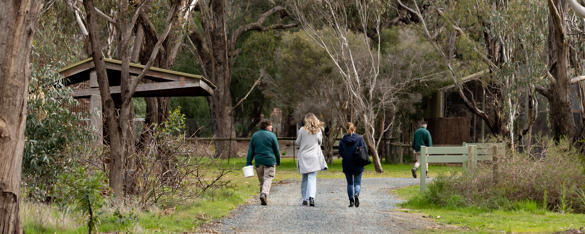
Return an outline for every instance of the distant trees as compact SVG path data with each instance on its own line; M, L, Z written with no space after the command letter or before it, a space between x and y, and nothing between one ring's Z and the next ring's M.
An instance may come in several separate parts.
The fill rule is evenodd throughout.
M382 16L389 10L385 1L340 1L325 0L317 2L295 1L293 5L294 12L307 35L319 46L324 50L340 77L341 90L344 95L338 96L330 96L329 99L342 98L345 102L340 112L347 115L346 120L353 120L365 129L364 137L372 155L375 168L377 172L383 172L378 151L382 139L386 133L391 132L394 126L395 116L401 95L405 95L405 91L417 82L422 80L425 74L427 79L433 77L434 70L414 69L394 60L393 56L400 56L396 53L385 57L382 45ZM406 69L407 72L403 73L393 69ZM420 58L414 56L410 58Z
M423 14L417 1L404 1L398 0L399 7L406 9L419 19L421 30L440 55L460 96L470 111L482 119L493 134L501 139L508 137L513 145L517 138L529 134L536 117L536 90L546 72L544 61L540 57L545 55L544 49L543 4L536 2L514 1L478 1L474 0L434 2L425 6L428 14ZM481 82L482 94L477 95L466 89L463 84L467 79ZM514 125L521 114L527 115L525 124L519 132ZM523 97L528 101L524 102L517 101ZM522 22L522 27L515 27Z
M19 210L21 199L20 185L22 166L22 158L24 145L27 110L27 92L30 76L30 55L35 28L42 5L42 1L22 0L4 1L0 11L0 26L2 30L0 34L0 79L0 233L23 233L22 226L20 219Z
M236 25L228 25L228 15L237 11L229 9L235 3L224 0L200 0L198 4L199 13L197 19L197 27L190 32L189 38L195 50L195 57L202 69L203 75L213 82L217 87L214 95L208 98L213 130L215 137L235 137L234 122L234 116L231 87L233 67L234 61L241 51L237 44L243 36L252 31L281 30L296 27L297 23L293 21L285 22L289 14L283 6L276 5L258 16L256 20L248 24ZM216 155L226 157L230 154L227 150L234 147L229 147L229 143L217 141L216 146ZM279 19L275 22L271 19Z

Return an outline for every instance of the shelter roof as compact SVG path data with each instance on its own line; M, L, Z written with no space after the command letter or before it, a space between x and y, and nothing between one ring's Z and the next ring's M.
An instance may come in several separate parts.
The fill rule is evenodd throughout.
M213 94L213 90L217 87L212 82L202 76L155 67L151 67L144 77L144 80L150 80L150 82L141 83L137 88L135 96L140 97L169 96L208 96ZM95 70L95 65L92 57L59 69L59 73L63 75L67 85L76 84L90 80L90 73ZM113 59L104 59L109 82L112 94L119 94L119 89L121 73L121 61ZM94 84L91 89L76 90L73 97L86 97L96 92L97 84ZM131 76L138 76L144 68L144 65L134 63L130 63L129 71Z

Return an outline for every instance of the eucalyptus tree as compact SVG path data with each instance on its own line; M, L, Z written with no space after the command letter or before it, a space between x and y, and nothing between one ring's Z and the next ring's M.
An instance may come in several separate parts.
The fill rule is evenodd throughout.
M165 28L156 43L142 72L135 78L130 79L129 66L131 57L130 44L132 33L142 9L146 1L131 5L128 1L120 1L117 7L118 18L113 22L118 29L120 38L116 48L117 54L122 61L120 82L121 92L120 96L121 101L120 108L116 108L110 89L102 48L102 38L100 38L100 30L97 20L98 13L92 0L83 0L86 13L86 20L88 35L91 47L91 55L95 65L103 109L103 113L110 139L110 151L111 159L109 175L109 183L117 197L121 199L124 195L125 174L127 157L135 153L135 139L133 133L133 115L132 98L138 85L153 64L176 19L183 1L172 1L170 10L166 18Z
M196 27L190 31L189 38L194 50L195 57L202 69L204 75L218 87L214 91L214 95L208 98L213 130L215 137L226 138L235 137L234 122L234 106L231 88L233 67L235 59L242 50L237 45L247 33L254 31L281 30L296 27L297 23L293 21L287 21L289 14L283 6L275 5L257 17L255 21L245 24L230 25L229 17L232 13L240 11L236 9L230 9L236 2L223 0L200 0L197 5ZM236 147L230 147L230 143L217 141L215 144L216 148L216 155L225 157L231 153L226 151Z
M418 1L398 1L399 6L416 15L420 22L419 26L427 39L441 56L458 93L470 111L481 118L493 134L501 139L507 136L513 146L518 136L529 134L536 116L536 106L535 89L546 71L542 58L545 39L543 35L544 13L542 3L532 1L500 0L484 1L480 0L446 1L434 2L426 6L432 9L432 14L422 14ZM463 86L464 80L476 80L480 82L483 95L477 97ZM522 131L516 133L517 120L521 113L524 108L527 119ZM526 97L528 104L517 101L521 97ZM523 27L517 27L521 22Z
M4 56L0 56L0 169L0 233L23 233L19 212L21 197L20 188L25 127L26 126L27 92L30 76L30 54L32 47L32 41L38 16L43 5L42 1L26 0L3 1L3 5L0 9L0 26L2 30L0 34L0 53Z
M413 62L413 67L401 67L408 71L417 71L408 73L393 72L404 64L393 60L400 55L390 53L385 57L382 45L382 18L390 9L386 1L340 1L326 0L315 2L298 0L293 2L292 7L304 31L324 52L329 59L334 69L338 74L342 93L341 97L345 102L345 110L339 111L348 115L347 119L352 120L364 129L364 138L373 157L374 166L377 172L383 172L378 151L383 136L390 131L394 125L394 118L401 95L414 83L421 80L416 74L428 72L414 67L420 63Z

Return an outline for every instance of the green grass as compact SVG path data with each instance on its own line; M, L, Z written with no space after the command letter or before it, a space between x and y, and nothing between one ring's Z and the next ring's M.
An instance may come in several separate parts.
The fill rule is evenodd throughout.
M518 202L514 205L514 209L506 210L491 210L473 207L454 207L446 208L427 203L421 197L419 190L419 186L411 186L395 190L392 193L403 199L410 200L400 206L407 208L408 212L423 213L432 217L437 222L443 224L454 225L465 228L461 231L448 231L451 232L471 232L475 233L512 232L554 232L580 228L585 226L585 214L565 214L547 211L541 208L537 203L530 201Z
M373 164L370 164L365 167L363 178L382 177L405 178L412 178L411 172L412 164L382 164L384 172L380 173L375 172ZM280 167L277 167L275 180L296 179L300 179L300 175L296 167L296 161L293 161L293 158L282 158ZM341 159L335 159L332 163L328 165L329 167L327 171L320 171L318 174L318 178L345 178L342 170ZM437 176L441 174L448 174L454 172L460 172L461 168L456 166L439 166L431 165L430 168L429 173L431 177ZM240 168L244 166L247 159L243 158L230 159L230 165L236 168ZM242 174L241 170L236 172L237 173Z
M166 214L162 211L130 211L122 212L122 215L116 215L110 211L103 213L101 222L98 226L98 232L110 232L115 231L137 233L172 232L194 232L202 224L221 218L256 195L258 190L258 182L256 177L244 178L241 169L245 164L245 158L236 158L229 161L224 160L218 165L230 168L234 170L225 178L231 181L230 186L209 192L193 201L186 204L176 206L175 210ZM71 214L67 225L57 225L52 222L47 222L38 217L25 218L24 226L26 233L87 233L87 228L83 220ZM384 173L375 173L372 163L366 167L363 177L411 177L410 170L413 165L391 165L383 164ZM276 172L275 182L286 180L300 180L301 177L297 170L295 161L291 158L283 158ZM318 178L344 178L340 159L336 159L329 167L327 171L319 172ZM28 203L26 204L48 214L43 216L57 217L62 214L56 208L44 205ZM452 172L459 172L461 167L431 166L430 171L431 176ZM23 217L31 214L40 211L28 211L23 213Z

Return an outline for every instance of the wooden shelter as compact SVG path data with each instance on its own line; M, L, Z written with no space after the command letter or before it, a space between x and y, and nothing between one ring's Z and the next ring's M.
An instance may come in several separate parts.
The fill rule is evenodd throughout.
M134 97L163 97L186 96L212 96L216 87L212 82L199 75L196 75L154 67L151 67L145 75L143 80L137 87ZM90 123L96 131L97 139L100 143L103 136L103 123L101 110L102 106L101 97L97 80L97 75L92 57L90 58L65 67L59 71L64 77L67 86L73 86L74 92L72 96L80 101L80 111L88 111L90 114ZM116 101L120 95L121 60L104 59L110 87L110 91ZM144 68L144 65L131 63L129 71L131 77L135 77L139 75Z

